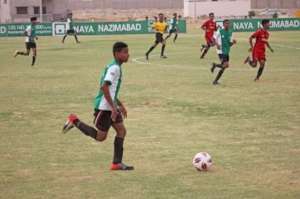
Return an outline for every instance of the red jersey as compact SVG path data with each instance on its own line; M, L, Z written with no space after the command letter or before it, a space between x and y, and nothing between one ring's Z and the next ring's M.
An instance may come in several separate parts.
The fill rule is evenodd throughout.
M217 26L215 21L209 19L208 21L207 19L206 23L205 21L201 27L202 28L206 29L205 30L205 37L213 37L214 33L217 29Z
M265 51L266 42L268 41L269 37L269 33L268 31L263 29L260 29L258 30L254 33L253 33L251 37L255 38L256 40L254 47L254 48L259 49Z

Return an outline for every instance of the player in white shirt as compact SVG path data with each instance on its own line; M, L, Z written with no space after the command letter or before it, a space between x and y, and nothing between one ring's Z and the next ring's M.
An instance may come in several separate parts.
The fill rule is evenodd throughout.
M32 67L35 63L37 54L37 48L35 40L39 39L38 38L36 33L36 29L37 19L36 17L31 17L30 19L31 23L26 29L24 32L25 37L26 36L25 40L25 44L26 50L25 52L21 51L15 51L14 56L15 57L19 55L28 56L29 56L31 48L32 50Z
M120 90L122 79L122 64L128 61L129 56L127 43L120 42L116 42L113 47L114 61L105 67L100 79L100 88L97 96L96 96L94 108L95 109L94 116L94 123L96 128L90 126L81 121L75 114L70 114L63 128L63 132L66 133L75 126L77 128L84 134L100 142L105 140L107 136L109 130L111 126L115 129L116 133L114 144L114 150L113 161L111 166L111 170L134 170L133 166L129 166L125 165L122 161L123 157L123 146L124 140L126 133L126 129L123 122L123 117L127 118L127 111L123 103L119 100L118 95Z
M77 33L74 28L73 24L72 13L69 13L67 19L66 33L65 34L62 40L62 42L63 44L65 40L68 35L73 35L75 39L76 43L80 43L77 36Z

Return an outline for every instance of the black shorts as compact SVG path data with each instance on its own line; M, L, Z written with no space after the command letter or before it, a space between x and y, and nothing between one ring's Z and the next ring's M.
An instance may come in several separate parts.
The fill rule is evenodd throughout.
M156 33L155 37L156 37L155 43L162 43L164 41L163 34L159 33Z
M68 34L72 35L75 34L75 30L73 29L69 29L71 30L67 30L66 34L70 35Z
M111 111L101 110L99 110L95 109L94 116L94 123L97 129L98 129L102 131L108 132L108 131L113 123L121 123L123 122L123 118L121 113L118 110L118 114L115 122L112 121L111 116Z
M26 49L29 49L36 48L36 43L34 42L25 42Z
M171 34L177 32L177 30L178 29L174 28L169 30L169 34Z
M226 62L229 62L229 55L221 54L217 54L219 55L219 59L220 59L222 64Z

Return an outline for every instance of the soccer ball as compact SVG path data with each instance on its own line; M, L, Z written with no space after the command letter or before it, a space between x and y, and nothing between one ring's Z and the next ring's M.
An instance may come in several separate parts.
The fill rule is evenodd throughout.
M194 156L194 157L192 161L193 166L199 171L206 171L211 167L213 163L212 164L212 159L210 155L206 152L200 152L198 153Z

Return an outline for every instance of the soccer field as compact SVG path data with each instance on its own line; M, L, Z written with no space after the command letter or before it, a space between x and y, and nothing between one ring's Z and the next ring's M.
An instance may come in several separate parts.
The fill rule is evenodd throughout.
M153 41L153 35L132 35L79 37L82 43L77 45L72 37L68 37L64 45L60 43L61 37L40 37L38 41L38 55L36 66L31 67L31 57L12 57L14 50L24 48L24 38L0 38L0 67L1 73L0 96L0 198L6 199L19 198L125 198L175 198L234 199L257 198L265 199L300 198L300 43L299 32L271 32L270 43L276 52L267 54L268 62L261 81L253 82L257 69L253 69L242 63L247 54L249 33L236 33L237 45L232 48L231 57L231 67L224 73L219 86L213 86L212 81L216 74L210 74L211 62L218 61L214 48L203 61L199 59L199 49L203 36L199 34L180 34L176 44L169 40L166 49L167 59L159 59L160 46L151 53L149 62L145 62L144 55ZM124 162L136 166L134 172L109 171L113 150L114 130L110 131L108 139L104 143L99 143L83 135L75 128L65 135L60 132L68 113L75 113L84 121L92 125L93 117L93 100L99 88L98 83L100 74L103 68L112 58L112 44L119 40L128 42L130 50L130 61L123 66L123 83L120 95L128 110L128 119L124 120L128 131L125 143ZM201 151L206 151L212 155L214 164L210 172L199 172L194 169L191 162L194 155Z

